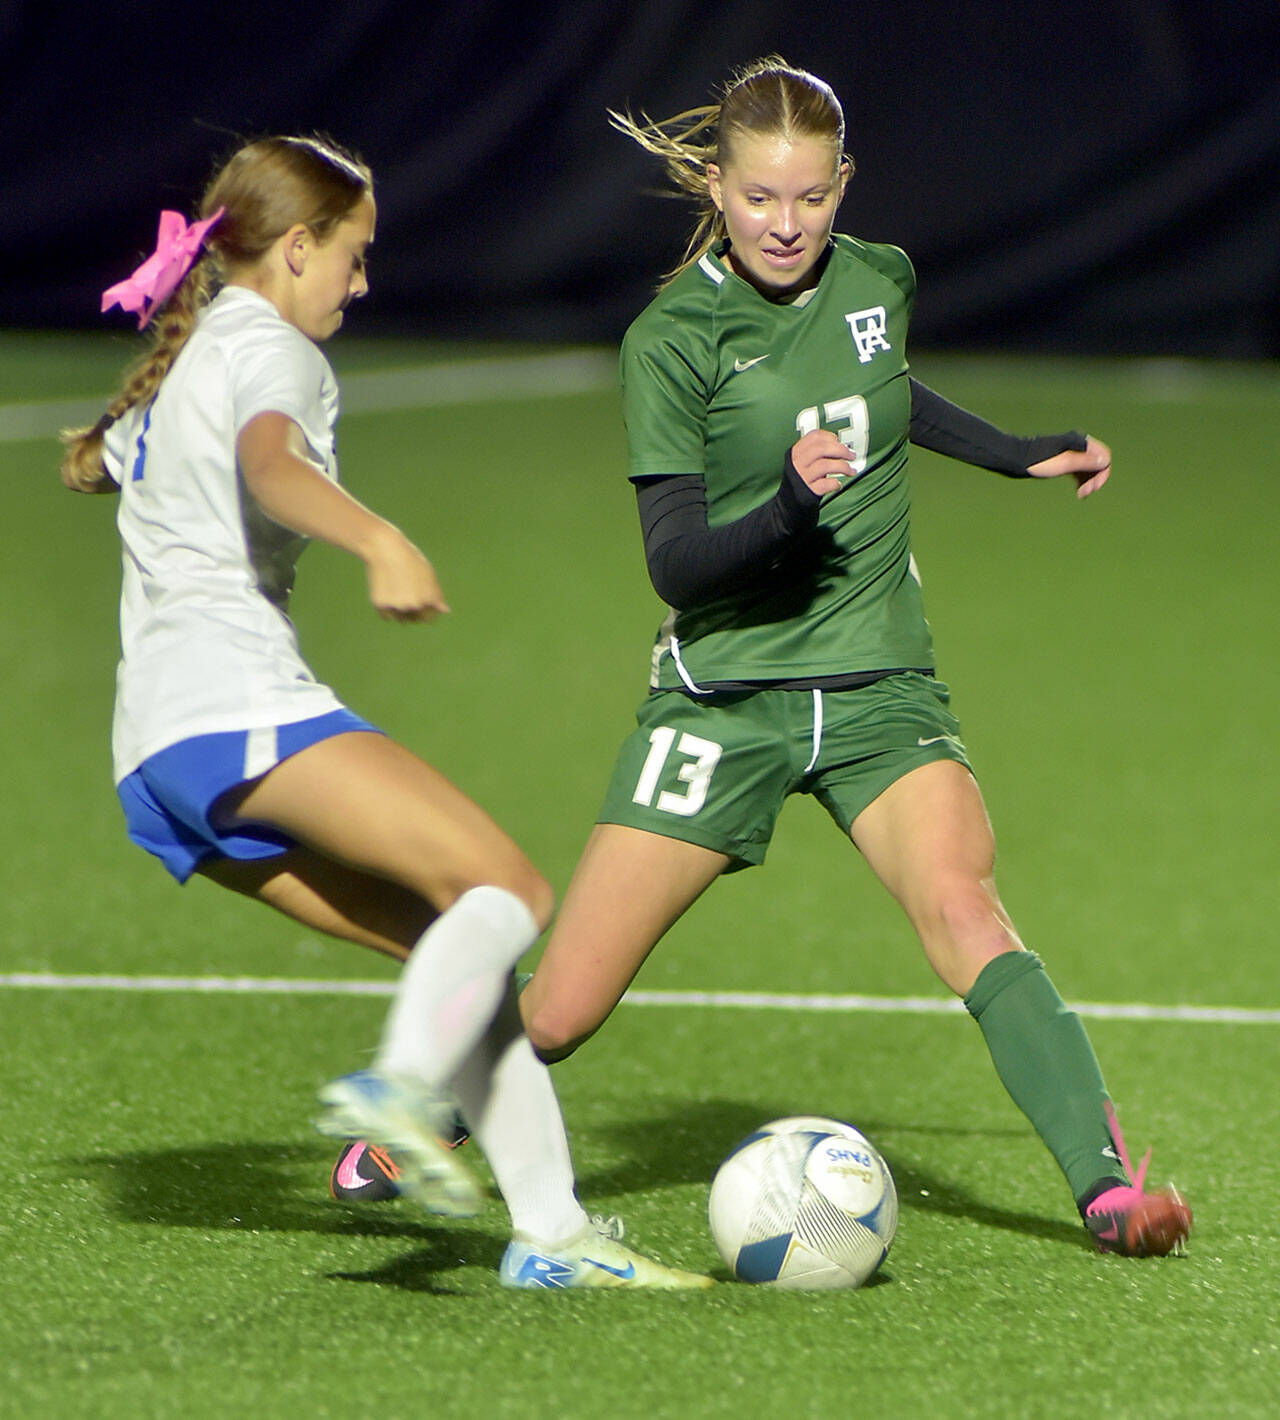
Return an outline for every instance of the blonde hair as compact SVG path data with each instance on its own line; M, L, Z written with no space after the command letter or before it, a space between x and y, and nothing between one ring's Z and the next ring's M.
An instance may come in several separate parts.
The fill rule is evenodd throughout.
M608 111L611 125L663 161L667 176L677 191L671 195L693 197L700 215L680 263L661 280L666 285L726 236L724 220L711 197L706 165L713 163L722 168L731 162L734 142L746 135L789 138L808 137L831 143L838 165L854 166L844 149L845 129L842 107L830 86L807 71L790 66L778 55L769 55L736 71L724 88L719 102L684 111L666 120L655 121L642 113L638 121L628 112Z
M244 144L224 163L207 186L198 209L202 219L223 208L223 216L209 234L204 251L176 290L151 319L151 345L125 375L121 387L96 425L64 431L61 438L66 450L61 468L63 482L74 491L93 493L118 491L102 461L103 440L108 427L132 407L149 402L192 333L200 311L229 275L262 259L280 235L301 222L323 243L372 189L372 174L360 160L326 138L270 137Z

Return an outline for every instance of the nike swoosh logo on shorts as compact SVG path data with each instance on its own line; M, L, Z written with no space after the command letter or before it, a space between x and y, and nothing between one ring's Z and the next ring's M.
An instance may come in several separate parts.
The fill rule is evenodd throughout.
M734 372L740 373L769 358L769 353L746 360L735 358L734 365Z
M929 738L918 738L917 741L918 746L923 747L937 743L954 743L954 737L950 735L945 734Z

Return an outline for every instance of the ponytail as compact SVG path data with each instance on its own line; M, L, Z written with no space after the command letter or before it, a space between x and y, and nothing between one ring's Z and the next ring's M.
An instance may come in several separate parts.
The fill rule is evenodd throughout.
M141 325L151 322L151 347L125 374L122 386L95 425L63 432L62 482L73 491L92 493L119 491L103 462L103 441L108 427L132 408L150 402L193 331L199 314L223 281L256 264L294 223L303 222L322 243L372 190L372 178L366 164L327 137L268 137L244 144L216 171L201 201L201 220L188 228L178 213L163 213L157 250L130 278L105 292L103 309L117 301L128 310L142 310ZM157 265L171 272L167 282Z
M61 440L66 450L61 466L62 482L73 491L87 493L117 493L120 488L104 467L103 452L104 435L113 423L135 406L149 403L193 331L199 312L208 301L211 293L210 258L206 254L192 266L181 283L152 319L151 346L126 372L120 391L110 400L103 416L92 426L62 431Z
M706 169L708 163L716 161L718 153L718 129L721 105L715 104L691 109L665 120L655 121L643 113L638 121L628 112L608 111L610 125L662 160L669 181L677 191L667 195L692 197L698 208L698 220L677 266L663 276L661 285L667 285L725 236L724 219L712 200Z

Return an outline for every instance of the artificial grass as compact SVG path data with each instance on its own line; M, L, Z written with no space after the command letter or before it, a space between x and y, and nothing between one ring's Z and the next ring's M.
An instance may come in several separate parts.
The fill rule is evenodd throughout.
M429 1221L406 1203L339 1206L324 1193L333 1148L307 1129L313 1087L377 1031L379 1004L338 998L31 991L16 997L27 1083L2 1101L15 1208L0 1230L18 1305L7 1330L6 1403L66 1414L337 1414L359 1392L389 1415L710 1415L825 1412L869 1391L886 1413L1124 1415L1263 1414L1277 1374L1267 1326L1280 1290L1267 1259L1277 1228L1256 1206L1277 1184L1275 1163L1256 1147L1257 1100L1226 1108L1242 1056L1273 1077L1280 1052L1274 1029L1100 1022L1094 1032L1136 1142L1148 1139L1202 1209L1187 1258L1139 1262L1093 1255L1051 1162L998 1087L967 1019L624 1007L603 1034L557 1073L585 1202L626 1216L636 1243L668 1260L726 1276L704 1227L706 1181L735 1140L764 1119L809 1109L857 1120L889 1157L904 1204L897 1242L875 1282L855 1294L782 1294L725 1282L707 1296L528 1295L503 1292L494 1273L506 1233L499 1203L461 1225ZM1215 1118L1212 1141L1185 1122Z
M626 1214L636 1244L674 1263L719 1269L701 1213L714 1165L739 1136L774 1114L832 1112L865 1128L890 1158L904 1201L900 1234L879 1282L855 1294L791 1296L726 1283L706 1297L522 1297L497 1287L503 1211L443 1229L399 1204L363 1212L326 1199L329 1147L308 1129L315 1085L363 1058L383 1009L377 1000L0 990L5 1025L0 1096L12 1205L0 1224L9 1306L0 1412L113 1415L342 1414L715 1415L862 1407L946 1416L1270 1414L1279 1385L1272 1269L1276 1027L1096 1021L1089 1028L1135 1151L1156 1145L1153 1177L1173 1174L1197 1210L1187 1259L1137 1263L1092 1255L1049 1158L1004 1096L966 1018L626 1008L557 1076L589 1205ZM1017 922L1070 999L1274 1007L1280 1004L1270 853L1277 764L1265 729L1277 685L1269 369L919 358L915 371L949 396L1023 432L1082 424L1114 445L1117 473L1095 500L915 457L915 542L940 655L1001 841L1000 885ZM303 559L295 608L306 654L347 700L452 775L500 819L562 891L643 686L659 604L646 585L612 393L512 402L497 389L490 404L352 416L340 428L345 481L423 542L455 610L437 627L383 626L366 605L360 569L321 547ZM71 498L57 485L52 441L0 447L12 497L0 535L8 804L0 841L2 971L390 979L391 966L198 883L180 891L123 837L107 764L118 559L110 499ZM789 804L765 868L721 883L668 935L638 982L646 988L941 995L899 913L812 803ZM76 397L110 385L101 342L0 337L0 373L8 399Z

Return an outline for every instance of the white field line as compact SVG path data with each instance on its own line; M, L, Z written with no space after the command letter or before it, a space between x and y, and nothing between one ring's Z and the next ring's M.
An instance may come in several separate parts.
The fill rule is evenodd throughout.
M466 360L376 372L351 373L341 380L343 413L352 415L480 402L597 392L614 388L617 380L617 357L608 350L576 349L535 356ZM56 437L61 429L92 423L100 416L110 392L99 398L0 404L0 442Z
M207 994L282 994L386 997L392 995L392 982L364 980L321 980L257 977L84 975L22 972L0 974L0 989L88 990ZM636 990L627 993L622 1003L641 1007L733 1009L842 1013L950 1014L963 1013L963 1003L953 998L771 993ZM1190 1023L1280 1025L1280 1009L1268 1009L1132 1003L1072 1003L1071 1008L1087 1018Z

